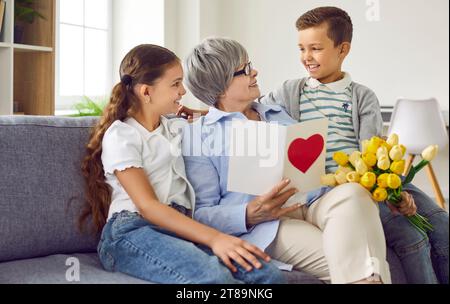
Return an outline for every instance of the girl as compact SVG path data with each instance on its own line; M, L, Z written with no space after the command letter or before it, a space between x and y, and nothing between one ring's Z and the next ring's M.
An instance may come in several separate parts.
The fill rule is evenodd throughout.
M182 84L183 72L180 61L174 53L165 48L154 45L140 45L129 52L122 61L120 68L121 82L113 88L112 96L98 124L92 132L82 168L87 188L87 203L80 219L81 226L90 215L98 234L102 230L98 251L99 257L106 270L122 272L141 279L161 283L284 283L284 276L270 261L269 257L258 248L240 239L220 232L191 219L195 196L192 188L186 178L183 160L178 152L181 138L179 120L169 120L163 116L180 110L179 101L186 92Z

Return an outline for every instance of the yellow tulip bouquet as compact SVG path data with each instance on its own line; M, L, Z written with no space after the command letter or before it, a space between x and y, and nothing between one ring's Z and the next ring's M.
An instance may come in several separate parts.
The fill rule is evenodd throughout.
M397 208L402 199L401 194L404 185L412 181L416 173L428 164L436 155L438 151L438 146L429 146L423 152L421 162L415 166L412 166L407 176L402 181L401 177L405 169L405 162L404 158L406 151L406 147L400 144L398 135L393 134L386 140L376 137L366 140L362 142L362 152L356 151L349 156L341 151L334 154L333 159L339 166L338 170L333 174L328 174L321 177L321 184L332 187L346 183L358 183L371 192L373 199L378 202L387 201ZM423 234L433 230L433 228L428 219L417 213L413 216L408 217L409 222Z

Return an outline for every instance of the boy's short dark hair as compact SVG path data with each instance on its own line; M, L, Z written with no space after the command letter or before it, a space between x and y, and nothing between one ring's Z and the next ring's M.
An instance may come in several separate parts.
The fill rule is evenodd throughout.
M328 37L334 41L334 45L337 46L343 42L347 42L351 43L353 34L353 25L350 16L343 10L339 8L335 7L318 7L303 14L296 22L296 26L298 31L307 29L312 27L319 26L325 22L328 24Z

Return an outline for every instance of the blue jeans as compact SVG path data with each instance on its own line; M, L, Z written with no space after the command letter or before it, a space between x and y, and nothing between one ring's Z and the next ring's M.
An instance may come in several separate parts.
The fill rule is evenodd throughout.
M101 239L98 245L98 254L104 268L109 271L118 271L145 280L157 283L190 284L238 284L242 283L267 284L277 284L286 283L285 277L279 269L271 263L261 262L264 266L260 269L254 269L248 273L241 267L235 264L238 269L238 273L233 273L209 250L182 239L152 224L136 213L123 211L112 216L103 229Z
M435 229L426 236L416 230L403 215L397 215L392 213L385 203L380 204L380 214L385 234L387 245L393 249L399 257L403 267L408 283L417 284L431 284L435 283L448 284L449 280L449 217L447 212L439 207L430 197L412 184L404 186L404 190L412 195L417 206L417 212L428 219Z

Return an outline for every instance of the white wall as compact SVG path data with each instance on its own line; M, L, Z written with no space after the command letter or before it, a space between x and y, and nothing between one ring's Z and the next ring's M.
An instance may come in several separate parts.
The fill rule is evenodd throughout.
M259 79L263 93L273 89L285 79L306 76L305 70L300 66L295 22L300 15L308 10L318 6L331 5L340 7L347 11L352 18L354 25L354 39L351 53L344 65L344 69L350 73L355 81L367 85L376 92L382 105L394 105L395 100L400 96L415 98L437 97L443 109L448 110L449 90L449 0L371 0L367 1L353 0L324 1L320 0L245 0L211 0L220 7L219 34L233 38L241 42L248 50L260 74ZM367 15L377 11L379 6L379 21L369 21Z
M226 36L240 41L247 49L255 66L260 71L259 82L263 93L273 90L285 79L307 76L299 61L295 22L301 14L315 7L325 5L335 5L344 9L351 15L354 25L354 39L351 52L344 65L344 69L350 72L354 80L370 87L376 92L382 105L393 105L398 97L423 98L432 96L438 99L443 110L448 111L449 89L449 21L448 14L449 2L445 0L365 0L337 0L333 1L315 0L174 0L165 0L172 3L172 11L166 11L166 17L174 20L172 33L178 37L176 46L172 45L179 56L183 58L187 51L202 39L211 35ZM376 16L379 11L379 20L369 20L369 16Z
M182 61L187 56L194 46L198 44L203 38L219 33L219 15L220 2L205 0L165 0L166 38L166 47L174 51ZM194 108L206 108L208 107L198 100L188 91L186 95L182 98L182 103Z
M128 50L139 43L150 43L163 44L172 49L182 58L202 39L211 35L231 37L241 42L248 50L253 62L260 73L259 81L263 94L275 88L285 79L306 76L305 72L299 61L297 42L297 33L294 24L299 15L314 7L325 5L335 5L343 8L352 16L355 30L352 51L344 65L344 69L350 72L355 81L365 84L376 92L382 105L393 105L397 97L423 98L433 96L438 99L443 109L448 111L449 89L449 25L448 10L449 2L445 0L365 0L337 0L333 1L315 0L165 0L113 0L113 44L114 80L118 79L117 72L120 61ZM379 7L379 21L369 21L367 15L376 11Z
M164 29L164 0L112 0L113 9L113 30L112 44L113 50L113 82L116 83L119 79L118 73L121 61L128 51L137 45L144 43L149 43L161 45L165 44Z

